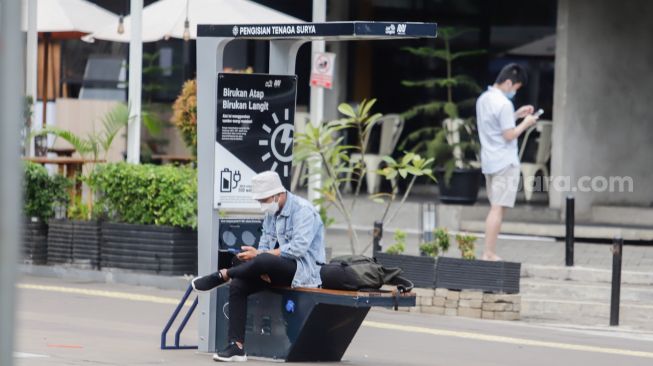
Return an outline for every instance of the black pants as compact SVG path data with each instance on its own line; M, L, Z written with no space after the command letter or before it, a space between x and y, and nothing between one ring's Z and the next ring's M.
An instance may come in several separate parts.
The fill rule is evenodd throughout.
M290 286L294 277L296 270L296 264L295 260L276 256L268 253L262 253L255 257L251 260L235 266L227 270L227 274L231 280L230 284L229 307L229 326L228 333L229 341L233 341L244 342L247 311L247 297L251 294L261 291L271 286ZM265 274L270 277L271 283L262 280L260 276Z

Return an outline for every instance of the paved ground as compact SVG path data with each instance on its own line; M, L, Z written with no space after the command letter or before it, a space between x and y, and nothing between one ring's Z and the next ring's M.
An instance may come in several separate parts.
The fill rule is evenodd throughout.
M650 365L653 361L653 333L606 328L583 328L564 325L542 325L513 322L485 321L418 314L399 313L382 310L373 310L344 357L346 364L355 365L549 365ZM152 364L189 365L206 365L212 362L210 356L192 350L162 351L158 349L159 332L182 292L123 285L68 281L26 276L18 285L19 291L16 355L16 364L21 366L40 365L148 365ZM196 339L196 324L192 320L183 343L194 343ZM268 364L269 361L256 360L249 364Z

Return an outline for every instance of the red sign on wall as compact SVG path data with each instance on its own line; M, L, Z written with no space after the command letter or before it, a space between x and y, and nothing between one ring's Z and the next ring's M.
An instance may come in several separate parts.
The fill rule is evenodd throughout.
M318 53L314 53L312 60L312 67L310 79L310 85L313 86L331 89L333 85L333 81L335 53L323 52Z

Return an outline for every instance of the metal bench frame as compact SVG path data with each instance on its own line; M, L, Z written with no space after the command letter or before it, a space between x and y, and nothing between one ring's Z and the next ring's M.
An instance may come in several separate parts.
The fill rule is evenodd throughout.
M340 361L372 306L395 308L417 305L415 293L401 294L394 292L365 292L299 288L273 288L249 296L245 343L248 356L267 358L292 362L331 362ZM219 314L216 320L217 333L215 347L219 349L225 348L228 342L227 336L229 284L217 289L217 302Z

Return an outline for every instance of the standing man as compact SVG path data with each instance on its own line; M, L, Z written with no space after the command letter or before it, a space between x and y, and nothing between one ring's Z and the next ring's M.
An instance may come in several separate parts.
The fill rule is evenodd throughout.
M201 292L209 291L231 280L230 287L229 302L228 347L213 356L214 361L247 361L244 347L247 310L247 297L251 294L261 291L271 286L319 287L321 283L320 273L321 265L325 263L324 234L323 223L316 209L306 200L286 191L281 182L279 175L275 172L267 171L252 177L252 196L261 204L261 211L265 213L262 234L258 249L250 246L242 246L236 262L242 262L228 269L221 269L217 272L193 279L192 285L195 290Z
M523 132L536 123L537 117L532 115L534 108L530 105L523 106L516 111L511 100L519 89L527 83L527 75L525 71L520 65L512 63L504 67L498 75L494 84L478 98L476 106L477 118L477 124L481 145L481 166L486 178L486 188L491 207L486 219L485 240L485 246L482 260L498 261L502 259L496 254L496 244L506 207L514 208L520 177L520 172L517 139ZM520 118L525 119L517 126L515 121Z

